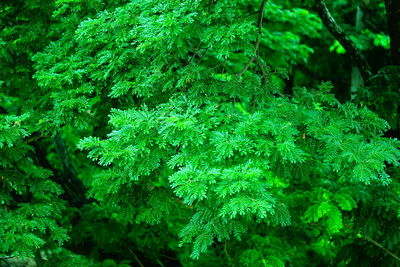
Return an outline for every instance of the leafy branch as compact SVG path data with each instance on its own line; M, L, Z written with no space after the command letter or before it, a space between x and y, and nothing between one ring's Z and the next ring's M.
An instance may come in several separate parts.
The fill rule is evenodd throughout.
M258 33L256 41L254 48L254 56L249 59L249 60L243 68L237 75L237 77L239 77L245 73L249 67L252 62L255 61L259 67L264 78L267 74L267 73L259 58L259 49L262 30L263 19L265 7L268 1L269 0L263 0L259 10L258 15L257 23Z

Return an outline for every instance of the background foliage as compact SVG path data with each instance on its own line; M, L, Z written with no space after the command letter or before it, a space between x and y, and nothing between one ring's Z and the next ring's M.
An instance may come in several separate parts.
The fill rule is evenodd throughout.
M396 19L396 1L325 1L185 0L181 1L35 0L5 0L0 3L0 238L0 265L49 266L394 266L400 262L400 219L399 121L398 112L400 76ZM338 35L331 28L344 31Z

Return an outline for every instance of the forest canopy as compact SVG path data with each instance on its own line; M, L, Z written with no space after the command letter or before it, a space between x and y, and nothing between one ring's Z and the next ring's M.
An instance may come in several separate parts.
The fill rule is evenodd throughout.
M0 7L0 266L92 266L97 267L162 266L400 266L400 121L399 117L400 55L400 2L395 0L331 0L139 0L2 0Z

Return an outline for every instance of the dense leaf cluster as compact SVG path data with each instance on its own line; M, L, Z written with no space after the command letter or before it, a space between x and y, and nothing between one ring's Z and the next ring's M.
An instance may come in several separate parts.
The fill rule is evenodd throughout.
M312 55L323 50L314 43L322 42L326 53L345 53L339 42L326 39L322 23L307 1L230 1L226 0L140 1L63 0L47 1L5 1L0 4L0 68L0 241L0 256L30 256L43 266L126 266L130 265L243 266L367 265L374 263L393 265L400 250L399 140L385 136L390 127L398 128L398 66L385 67L372 77L368 86L358 90L353 102L339 101L331 82L309 81L307 62L319 62ZM368 28L363 35L355 32L351 38L363 52L380 47L388 49L388 35ZM333 1L332 7L343 6L345 1Z

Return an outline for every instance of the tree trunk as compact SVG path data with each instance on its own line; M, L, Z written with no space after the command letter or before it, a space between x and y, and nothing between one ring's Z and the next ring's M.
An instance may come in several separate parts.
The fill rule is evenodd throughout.
M361 52L349 38L343 30L338 24L332 16L324 0L316 0L315 4L315 8L318 13L320 18L324 25L334 38L339 41L339 42L346 50L351 58L353 63L356 64L359 69L364 81L368 80L372 74L371 69L368 63Z
M400 1L398 0L385 0L386 11L388 22L388 32L390 37L391 55L391 64L396 65L400 65Z

